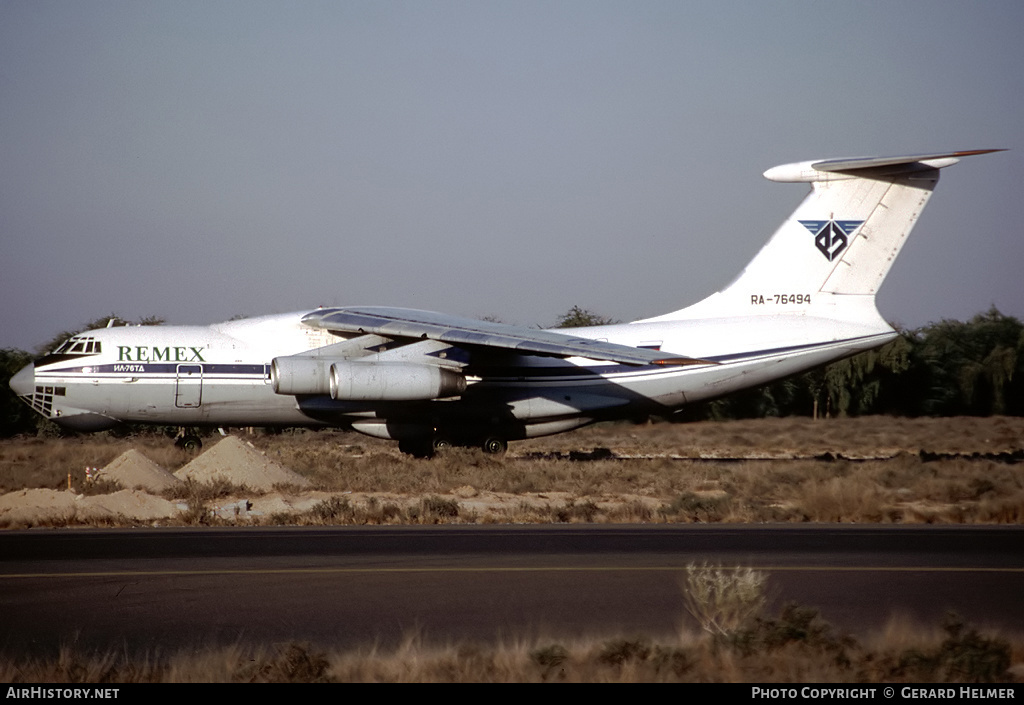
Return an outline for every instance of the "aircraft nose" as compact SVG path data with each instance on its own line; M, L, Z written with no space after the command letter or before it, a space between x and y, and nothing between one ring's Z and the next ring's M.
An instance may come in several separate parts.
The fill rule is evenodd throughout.
M9 384L10 388L19 396L31 396L34 392L34 364L28 364L10 378Z

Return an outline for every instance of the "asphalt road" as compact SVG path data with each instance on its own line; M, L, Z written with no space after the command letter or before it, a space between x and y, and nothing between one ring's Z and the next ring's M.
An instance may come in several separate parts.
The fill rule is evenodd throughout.
M23 531L0 533L0 652L47 652L65 644L87 649L167 650L212 644L307 641L326 646L393 645L412 635L428 641L550 639L646 635L657 640L694 623L685 611L680 581L688 563L752 566L767 572L773 610L788 601L819 608L825 619L844 631L862 636L898 613L926 625L938 625L946 611L954 610L973 624L1024 634L1024 527L975 527L812 525L723 526L719 525L536 525L528 526L477 526Z

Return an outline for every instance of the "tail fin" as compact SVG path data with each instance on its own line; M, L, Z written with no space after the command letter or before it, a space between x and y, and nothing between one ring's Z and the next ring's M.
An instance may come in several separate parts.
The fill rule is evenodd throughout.
M875 295L938 182L940 169L958 162L960 157L1002 150L978 150L972 151L898 157L839 159L788 164L767 170L764 177L777 182L811 182L812 191L741 273L728 287L688 308L649 320L675 320L702 317L717 317L802 314L836 318L879 318L873 302Z

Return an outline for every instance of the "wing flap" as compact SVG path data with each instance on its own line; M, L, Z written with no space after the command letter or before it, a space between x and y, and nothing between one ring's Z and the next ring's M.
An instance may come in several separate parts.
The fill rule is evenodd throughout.
M553 332L410 309L384 307L320 308L302 318L304 324L321 329L415 339L430 339L452 344L504 349L521 353L564 357L576 357L634 365L660 364L673 365L715 364L704 360L670 355L655 350L632 347Z

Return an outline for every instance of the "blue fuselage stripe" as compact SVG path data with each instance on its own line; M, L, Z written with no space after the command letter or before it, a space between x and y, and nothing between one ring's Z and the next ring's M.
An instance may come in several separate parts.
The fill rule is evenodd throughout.
M222 375L256 375L264 377L270 365L260 364L183 363L172 363L124 362L70 367L66 368L36 370L37 374L43 373L50 375L72 374L76 375L87 374L138 374L157 375L178 374L179 367L192 368L201 367L203 377Z

